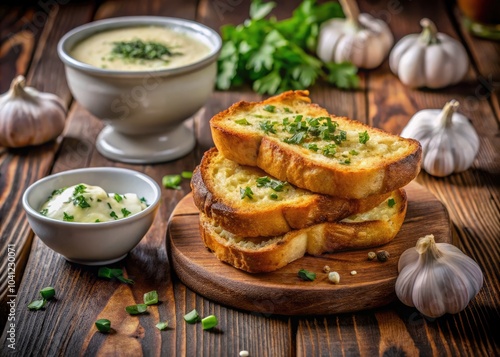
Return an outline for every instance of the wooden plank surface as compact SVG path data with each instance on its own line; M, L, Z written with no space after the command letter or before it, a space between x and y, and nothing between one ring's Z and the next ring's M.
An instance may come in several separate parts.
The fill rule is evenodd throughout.
M212 145L208 123L211 116L239 100L261 100L260 96L244 88L226 92L215 92L204 107L194 117L193 124L198 141L196 149L185 157L170 163L154 165L129 165L108 161L95 150L95 138L104 125L71 99L55 49L59 37L73 27L94 19L128 15L161 15L195 19L217 29L224 23L240 23L247 17L249 1L214 1L108 0L104 1L77 1L51 7L45 14L41 6L49 2L11 2L0 5L0 90L4 93L15 74L24 73L30 84L62 96L70 107L66 130L62 140L39 147L16 150L0 149L0 220L1 262L5 262L7 243L16 246L16 348L19 355L120 355L237 356L240 350L249 350L251 356L451 355L488 356L500 354L494 328L500 324L499 302L500 236L499 154L500 148L498 91L500 43L475 39L460 26L460 16L453 3L378 0L360 2L361 9L387 21L397 39L410 32L419 31L418 21L423 15L433 19L441 30L464 42L470 54L473 64L464 83L442 90L411 90L405 87L389 71L387 63L375 70L362 72L361 88L356 91L342 91L320 84L310 89L312 99L337 115L346 115L398 134L416 110L440 106L453 97L463 102L460 111L468 116L481 137L481 148L472 168L464 173L441 179L422 173L417 179L444 204L450 215L456 244L479 263L485 275L484 288L462 313L433 320L424 318L413 309L396 302L374 310L321 317L282 317L251 313L227 307L206 299L187 288L175 275L168 259L165 242L168 218L178 203L189 191L189 181L184 181L180 191L163 190L161 209L152 229L127 258L118 264L137 283L131 286L96 278L96 269L68 263L33 236L21 208L20 197L30 183L48 174L78 167L99 166L129 167L146 173L161 183L161 176L193 169L206 149ZM123 305L141 301L143 292L158 290L162 303L152 308L149 315L132 317L124 313ZM220 327L214 332L201 331L201 326L184 324L182 316L195 306L202 315L214 313L219 317ZM37 290L52 284L58 293L57 299L43 311L29 312L25 306L37 296ZM4 265L0 273L0 326L6 322L6 270ZM116 333L104 336L96 331L92 324L98 317L111 316ZM300 0L279 3L274 12L278 18L288 17ZM162 333L153 326L159 320L169 320L170 328ZM0 340L6 341L8 328L4 328ZM8 351L4 343L0 349L0 356Z

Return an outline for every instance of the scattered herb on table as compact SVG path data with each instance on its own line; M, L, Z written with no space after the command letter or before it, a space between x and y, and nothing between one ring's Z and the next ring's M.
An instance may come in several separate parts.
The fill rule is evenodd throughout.
M55 296L55 289L52 287L43 287L39 292L42 298L42 299L32 301L28 306L27 306L29 310L35 310L33 311L39 310L45 307L47 301L53 299Z
M316 278L316 274L313 272L308 271L305 269L300 269L298 273L299 278L306 281L314 281Z
M188 313L185 316L184 314L184 319L187 323L192 324L194 324L200 321L200 317L196 309L194 309Z
M166 322L160 322L155 325L160 331L163 330L167 329L168 325L168 322L164 321Z
M331 1L321 4L316 4L316 0L304 0L295 10L290 18L278 21L273 17L266 18L276 6L277 2L262 2L262 0L253 0L250 6L250 19L239 25L226 25L221 27L223 45L218 61L217 88L223 90L249 82L252 86L253 90L261 94L274 94L291 89L305 89L312 86L319 77L340 88L356 88L359 84L356 67L349 63L324 63L316 57L315 53L320 24L331 18L344 16L341 6L336 2Z
M132 305L128 306L125 308L128 314L129 313L131 315L136 315L145 313L147 310L148 305L144 304L135 304L137 305Z
M100 319L95 322L95 325L98 330L99 331L103 333L108 333L111 329L111 324L110 320L106 319Z
M193 174L193 172L191 171L182 171L181 176L182 178L187 179L191 179Z
M159 301L159 299L157 291L151 291L149 292L144 294L143 298L144 302L144 304L149 305L157 304Z
M182 176L180 175L164 175L162 179L162 183L165 188L172 189L180 190L180 185L182 181Z
M116 269L105 267L100 267L98 271L98 277L108 279L112 279L114 278L124 283L129 284L134 284L134 281L131 279L125 278L122 269Z
M52 287L44 287L44 288L40 290L40 295L41 295L43 299L50 300L54 298L55 296L55 289Z
M45 299L41 299L39 300L35 300L31 302L28 306L28 309L31 310L39 310L43 308L46 304L47 300Z
M202 324L202 328L205 330L211 329L215 327L218 323L218 320L216 316L214 315L209 315L201 320Z

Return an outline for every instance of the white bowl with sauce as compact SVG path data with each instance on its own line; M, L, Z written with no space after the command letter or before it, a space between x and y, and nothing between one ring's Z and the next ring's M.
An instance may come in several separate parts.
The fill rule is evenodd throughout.
M62 37L58 44L58 54L64 64L68 85L76 100L91 113L108 125L98 135L96 144L98 151L106 157L113 160L138 164L170 161L185 155L191 151L195 145L194 133L183 123L201 109L212 93L214 88L217 69L216 61L223 41L214 30L197 22L175 18L148 16L137 16L106 19L89 23L72 30ZM131 42L136 41L160 43L169 49L173 54L159 59L147 60L123 58L112 52L116 42Z
M22 203L27 215L28 221L35 234L50 248L63 256L69 261L86 265L105 265L121 260L139 243L149 230L157 213L161 197L160 186L149 176L133 170L118 168L99 167L78 169L66 171L45 177L29 186L23 194ZM115 220L87 223L60 220L48 217L40 212L43 205L55 190L81 184L101 187L108 193L115 193L120 194L133 193L147 202L147 207L139 212ZM92 207L79 210L91 212Z

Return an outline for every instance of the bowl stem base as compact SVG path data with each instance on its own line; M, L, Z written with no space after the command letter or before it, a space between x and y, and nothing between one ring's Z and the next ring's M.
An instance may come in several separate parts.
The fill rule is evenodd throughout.
M180 125L168 131L151 134L137 136L124 134L116 131L111 126L107 126L99 133L96 143L97 150L104 156L109 159L122 162L136 164L145 164L165 162L174 160L186 155L193 150L196 142L193 132L184 125Z

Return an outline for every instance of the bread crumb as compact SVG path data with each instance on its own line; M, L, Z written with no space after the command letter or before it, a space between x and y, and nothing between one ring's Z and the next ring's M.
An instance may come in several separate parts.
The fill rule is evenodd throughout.
M242 357L247 357L249 356L249 352L245 350L243 350L239 352L239 356Z
M357 273L357 271L353 270L353 272L352 270L350 274L352 275L356 275Z

